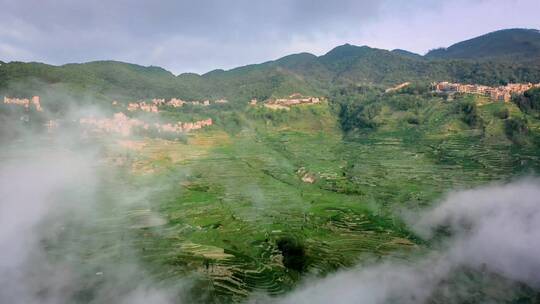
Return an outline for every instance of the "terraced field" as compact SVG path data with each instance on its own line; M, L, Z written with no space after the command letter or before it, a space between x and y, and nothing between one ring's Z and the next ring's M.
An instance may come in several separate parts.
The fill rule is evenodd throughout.
M403 209L414 210L430 204L451 189L470 187L496 180L507 179L537 170L538 156L534 148L512 146L506 139L486 140L486 134L495 134L501 122L490 120L490 108L480 109L485 117L487 131L469 130L455 117L441 115L436 129L430 122L420 126L387 125L353 138L343 137L336 116L326 104L280 112L263 109L247 109L243 114L247 124L238 132L226 132L218 126L189 135L186 142L144 138L107 142L103 153L107 159L104 168L114 164L114 174L105 172L99 219L64 234L59 243L50 243L51 248L63 248L71 242L70 248L78 248L84 266L80 272L108 277L107 264L131 256L143 265L138 276L148 275L162 286L173 286L187 277L197 285L191 289L191 297L216 302L241 301L258 292L277 296L289 290L306 274L323 275L341 268L390 255L399 258L423 252L427 245L408 230L398 215ZM303 249L302 265L290 266L286 261L287 257L277 244L284 239L297 240ZM119 193L132 193L133 197L118 197ZM462 128L455 132L447 132L453 128ZM99 277L92 281L99 286ZM74 218L73 227L79 226ZM117 204L128 200L130 204ZM81 299L91 296L82 294Z

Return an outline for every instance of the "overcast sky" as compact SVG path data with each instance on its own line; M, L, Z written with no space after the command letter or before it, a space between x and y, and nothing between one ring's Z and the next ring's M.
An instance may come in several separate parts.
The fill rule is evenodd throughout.
M218 68L229 69L237 66L268 61L293 53L308 52L321 55L338 45L346 43L389 49L400 48L423 54L430 49L445 46L492 31L505 28L540 28L540 0L457 0L449 1L425 0L176 0L0 0L0 61L37 61L54 64L110 59L140 64L161 66L175 73L190 72L202 73Z

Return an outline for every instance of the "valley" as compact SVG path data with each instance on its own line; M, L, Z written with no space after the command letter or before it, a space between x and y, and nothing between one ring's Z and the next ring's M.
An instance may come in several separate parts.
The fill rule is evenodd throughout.
M366 107L376 106L367 126L343 127L348 122L335 109L343 95L330 96L328 101L303 104L282 99L288 109L248 105L242 109L216 112L206 106L195 116L186 108L163 108L157 113L144 114L162 117L185 117L208 116L211 123L196 132L182 131L181 138L168 138L156 133L131 132L132 122L145 128L141 120L117 112L115 121L80 118L81 125L95 125L96 131L113 133L98 133L83 140L92 146L101 146L105 167L113 165L116 177L102 191L124 188L147 192L144 203L114 207L115 212L83 229L97 229L101 233L117 233L130 240L124 244L113 243L90 247L81 262L99 268L100 263L126 250L134 251L153 278L162 284L170 284L190 273L198 283L191 296L200 299L210 297L219 302L240 301L257 292L278 296L292 289L304 273L322 275L366 261L384 258L404 259L408 256L421 255L430 245L410 231L399 215L404 208L410 211L424 209L452 189L464 189L535 172L539 166L537 147L539 122L531 117L528 123L529 135L519 135L519 145L504 130L506 120L527 115L513 103L494 102L484 103L480 95L464 95L451 101L436 95L421 95L401 89L393 92L372 89L377 98L369 99L370 93L362 93ZM469 124L459 106L473 101L477 124ZM278 246L281 242L288 242L301 249L299 255L289 255ZM81 228L74 222L69 230L77 231ZM508 111L508 117L502 118L496 113ZM58 245L57 254L61 255L63 246ZM358 93L349 92L345 96L354 96ZM279 99L269 104L280 104ZM62 132L62 123L56 131Z
M384 267L383 275L399 275L404 268L413 267L415 275L436 273L424 281L433 285L420 302L446 304L448 299L472 299L470 303L533 303L540 298L536 285L507 275L481 258L467 264L460 260L463 240L477 232L474 220L438 219L438 213L429 213L461 193L473 192L470 205L489 199L473 191L521 180L534 180L540 169L540 67L512 56L491 56L489 61L474 57L475 50L459 45L421 55L345 44L319 56L303 53L225 71L217 70L202 74L173 74L161 68L106 61L56 66L37 63L9 62L0 64L0 95L5 96L0 108L0 162L6 166L2 193L16 211L20 202L37 201L29 207L21 207L18 216L28 220L29 229L39 231L31 246L39 256L26 275L45 274L52 268L60 285L42 283L30 286L39 299L54 299L57 291L67 303L115 303L115 294L134 294L148 303L296 303L293 298L315 283ZM487 36L498 41L510 34L538 37L529 30L507 30ZM427 235L417 228L418 223L434 219ZM400 302L398 295L375 303ZM460 261L448 266L439 260ZM413 304L418 298L410 297L404 302ZM495 197L499 190L484 189ZM499 214L486 210L488 219ZM524 197L533 196L523 189Z

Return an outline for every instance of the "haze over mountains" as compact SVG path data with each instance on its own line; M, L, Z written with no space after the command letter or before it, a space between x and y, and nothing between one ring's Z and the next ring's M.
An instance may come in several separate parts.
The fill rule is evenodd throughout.
M77 92L92 91L104 96L117 95L134 98L167 97L198 98L227 98L233 101L284 95L296 92L307 94L325 94L332 86L352 84L390 85L406 81L437 81L444 80L493 85L508 82L540 82L540 31L530 29L508 29L491 33L455 44L445 49L432 50L423 56L403 50L384 50L367 46L341 45L321 56L306 53L294 54L272 61L240 67L229 70L215 70L202 75L187 73L176 76L163 68L151 66L147 67L115 61L98 61L80 64L70 64L55 66L39 63L10 62L0 66L0 89L11 94L33 93L38 94L46 87L62 84ZM19 82L26 82L24 89L19 86Z

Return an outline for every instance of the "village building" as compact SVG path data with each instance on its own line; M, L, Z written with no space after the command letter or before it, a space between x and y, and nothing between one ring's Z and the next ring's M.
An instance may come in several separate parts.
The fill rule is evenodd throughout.
M321 98L317 97L305 97L298 93L296 93L291 95L287 98L274 99L268 100L265 104L266 107L274 109L279 109L284 107L288 107L303 104L317 104L322 102Z
M175 108L182 107L187 104L198 106L209 106L213 103L209 100L197 101L185 101L181 99L177 98L171 98L168 102L164 99L160 98L153 98L149 104L143 101L129 102L127 108L128 111L137 111L139 110L149 112L159 112L159 107L164 106L170 106ZM213 102L216 104L221 104L228 103L228 101L224 99L218 99ZM115 101L113 101L113 105L116 105Z
M211 118L207 119L193 122L178 122L175 124L169 123L161 125L159 124L153 124L159 132L165 132L182 133L189 132L193 130L198 130L208 126L212 126L213 122Z
M540 87L540 83L538 84L525 83L509 84L505 86L492 87L488 86L471 84L465 84L445 82L441 82L432 84L435 92L452 94L455 93L477 94L489 97L493 101L498 101L507 102L511 101L512 95L520 95L531 88Z
M176 108L177 107L182 107L184 105L185 101L176 98L172 98L169 102L166 103L166 105L171 106Z
M35 107L36 110L40 112L44 110L41 107L40 101L40 97L38 96L33 96L32 99L32 103Z
M193 122L182 122L161 124L157 123L151 124L138 119L128 117L124 113L120 112L121 113L115 113L112 118L93 118L95 117L81 118L79 121L80 125L86 127L90 132L97 133L113 133L118 134L124 137L130 136L135 128L141 128L144 130L149 130L152 128L159 132L178 133L184 133L210 126L214 123L211 118Z
M140 105L140 108L142 111L149 112L157 113L158 112L158 108L157 105L153 104L147 104L144 102L143 101Z
M50 133L52 132L59 127L59 124L57 120L49 120L46 124L45 122L45 127L46 127L48 132Z
M137 103L129 103L127 107L127 110L130 111L135 111L139 109L139 104Z
M34 96L30 99L24 98L12 98L5 96L4 97L4 104L11 104L15 105L22 106L26 109L29 110L31 106L34 106L35 110L39 112L42 112L43 110L40 103L40 97L38 96Z
M161 99L155 98L153 100L152 98L152 103L157 106L165 105L165 99Z
M128 103L127 111L135 111L139 110L147 112L152 112L157 113L158 111L158 107L156 104L152 104L142 101L140 102L136 102Z

